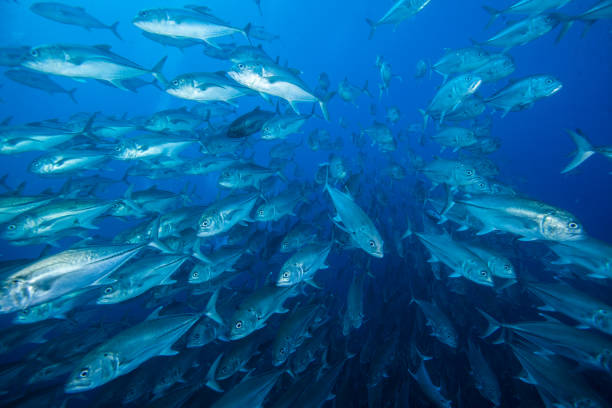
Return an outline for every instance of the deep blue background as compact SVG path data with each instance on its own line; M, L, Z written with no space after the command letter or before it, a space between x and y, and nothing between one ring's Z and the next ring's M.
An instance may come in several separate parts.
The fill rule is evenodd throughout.
M378 120L384 120L385 106L398 105L403 119L393 128L396 134L413 123L422 123L417 109L426 106L441 82L439 74L420 81L412 79L418 59L436 61L445 49L470 46L470 39L485 40L505 25L501 18L488 30L484 29L489 17L479 1L432 0L423 12L394 29L390 26L379 27L372 41L368 41L369 28L364 18L379 19L387 10L391 2L366 0L337 1L321 0L296 1L262 0L263 17L252 0L212 0L205 2L216 15L240 27L252 22L280 35L282 40L263 45L270 55L303 71L303 79L314 88L320 71L328 72L334 89L345 76L360 87L367 79L377 101L379 77L374 64L377 55L384 55L404 81L393 80L390 92L378 106ZM501 179L526 195L569 210L582 220L590 235L612 242L610 210L612 195L609 187L611 164L597 154L568 176L559 174L575 147L563 129L580 127L595 145L610 144L611 55L609 22L595 24L584 38L580 38L583 26L578 22L558 45L554 44L557 30L529 44L509 51L518 66L513 78L539 73L553 74L563 82L564 87L557 95L539 102L530 110L510 114L504 119L494 115L493 135L502 138L503 146L493 157L502 169ZM119 31L125 41L120 41L108 30L86 30L49 21L28 11L30 2L1 2L2 45L34 45L50 43L112 44L113 51L146 67L151 67L164 55L170 56L163 72L169 79L184 72L228 70L231 64L206 57L199 46L181 51L149 41L130 22L139 9L169 6L175 1L106 1L69 2L83 7L107 24L120 20ZM15 124L58 117L64 119L78 111L99 111L109 115L149 115L158 110L192 104L147 87L134 94L91 82L84 84L64 78L54 78L66 88L78 87L76 106L64 95L51 95L19 85L3 78L0 91L2 116L12 116ZM335 97L329 107L332 123L326 127L333 133L345 137L345 145L350 145L350 134L370 125L370 99L361 97L358 110ZM38 178L27 174L27 165L37 153L1 157L1 172L10 174L9 183L14 186L22 180L28 180L27 193L37 193L49 186L59 187L63 181ZM208 202L216 196L212 182L192 179L200 184L198 192ZM241 99L240 113L259 105L274 109L259 98ZM323 162L329 153L312 153L304 147L297 158L307 164L312 156ZM561 11L571 14L584 10L595 2L575 1ZM3 255L26 256L28 248L8 249L2 242L0 251ZM502 87L506 81L483 87L480 93L487 95ZM430 143L427 148L416 151L426 157L437 152L437 147ZM304 127L305 135L323 123L313 120ZM341 115L350 125L348 129L341 128L336 122ZM171 182L159 182L161 187L181 189ZM486 3L500 8L510 3L505 1ZM393 155L400 160L406 153L400 150ZM311 108L302 104L303 113ZM244 39L236 37L237 42L244 43ZM381 168L369 168L374 173Z

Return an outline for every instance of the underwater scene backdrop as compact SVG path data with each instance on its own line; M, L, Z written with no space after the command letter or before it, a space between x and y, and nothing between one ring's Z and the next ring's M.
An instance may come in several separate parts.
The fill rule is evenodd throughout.
M612 0L449 0L347 1L218 0L185 2L158 0L41 2L1 0L0 66L0 407L610 407L612 399L612 204L611 175Z

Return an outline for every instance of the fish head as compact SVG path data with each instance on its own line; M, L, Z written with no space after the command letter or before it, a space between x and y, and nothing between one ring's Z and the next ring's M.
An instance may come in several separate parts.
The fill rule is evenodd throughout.
M470 74L466 74L461 76L462 86L465 90L465 94L471 95L471 94L475 93L482 83L482 78L476 75Z
M15 241L21 239L31 237L34 233L37 223L35 219L29 215L23 214L18 216L6 223L0 226L0 238L11 241Z
M461 266L463 270L463 275L468 277L472 281L485 286L493 286L493 277L492 273L487 266L482 262L475 259L469 259L465 261Z
M596 358L600 366L606 369L609 373L612 369L612 349L607 348L603 348L597 356Z
M296 284L300 282L304 274L303 264L299 262L286 262L282 267L279 273L278 278L276 284L278 286L291 286Z
M608 333L612 332L612 311L608 309L597 309L593 315L592 318L593 325L602 331Z
M97 304L112 304L118 302L122 296L122 292L120 289L119 285L115 283L105 286L100 297L96 301Z
M272 356L272 362L273 366L277 367L285 363L289 355L290 347L290 337L285 335L281 332L275 343L273 347Z
M489 261L489 269L493 272L495 276L508 279L512 279L516 278L516 274L515 269L513 265L506 257L496 256Z
M264 65L258 61L241 61L233 65L233 66L228 73L228 76L237 82L247 87L251 87L262 79L266 74Z
M491 184L484 177L477 176L470 180L468 184L463 186L463 189L468 193L475 193L480 194L491 193L493 192Z
M50 156L46 157L41 157L31 162L28 169L31 173L42 175L49 174L53 173L57 168L56 163L60 159L55 156Z
M44 71L50 64L59 63L64 63L70 58L60 46L52 45L42 45L40 46L36 46L29 49L28 53L24 54L22 65L27 68L40 71Z
M194 81L192 78L185 76L180 76L175 78L169 82L166 88L166 92L174 96L180 96L186 88L190 88L194 86Z
M265 221L270 220L274 217L275 213L275 208L272 204L264 203L256 209L254 216L255 220L260 221Z
M384 248L383 250L384 243L382 239L378 233L369 234L362 236L359 243L361 248L363 249L369 254L377 258L383 258L384 254Z
M549 75L543 75L532 78L532 82L531 85L537 97L547 97L552 95L559 91L563 86L561 82L554 77Z
M44 303L38 305L31 308L25 308L18 311L14 319L14 323L22 324L38 322L46 319L50 316L51 310L51 305L48 303Z
M228 168L223 170L219 176L218 180L218 184L223 187L230 188L235 188L239 186L241 177L240 176L240 172L236 169Z
M239 358L222 358L217 369L216 375L216 379L221 380L226 379L230 377L239 370L241 364Z
M213 266L208 264L204 265L199 262L192 270L189 276L188 281L193 284L205 282L209 280L212 273Z
M540 232L544 237L545 239L555 241L570 241L581 240L585 238L586 234L581 223L572 215L564 211L558 210L559 211L549 212L543 216L540 222Z
M232 340L237 340L245 337L257 329L257 317L255 313L243 310L238 310L235 315L231 322L230 329L230 333L229 338Z
M65 393L78 393L96 388L110 381L119 375L119 366L120 362L119 355L113 352L100 350L85 356L83 360L75 371L70 376L65 386Z
M476 173L476 170L472 166L461 163L458 163L453 170L454 175L454 179L456 180L458 184L463 186L473 184L477 184L479 178ZM479 188L479 186L477 185L474 187Z
M276 124L268 122L267 122L262 126L261 133L261 138L265 140L270 140L275 139L279 137L280 130L280 126Z
M217 337L217 333L219 326L211 319L203 319L194 328L189 335L187 343L187 348L193 348L202 347L214 341Z
M118 217L126 217L130 216L134 212L130 211L130 208L124 201L120 200L116 200L111 206L110 210L109 210L111 215Z
M223 226L221 218L219 214L215 214L205 213L200 218L198 225L198 236L205 237L212 236L222 231Z
M132 23L137 27L145 31L156 33L155 27L168 20L168 16L166 12L162 9L146 9L144 10L140 10L137 15L133 18Z

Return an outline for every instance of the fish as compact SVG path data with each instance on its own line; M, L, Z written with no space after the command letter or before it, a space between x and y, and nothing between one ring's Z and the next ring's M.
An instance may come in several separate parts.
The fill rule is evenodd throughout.
M279 66L271 62L259 61L251 61L247 62L240 62L234 65L227 74L238 83L260 93L279 97L287 101L296 114L301 115L295 102L310 102L319 104L321 110L325 119L329 122L329 115L327 109L327 102L333 97L334 93L327 95L323 98L319 98L312 93L306 85L293 70Z
M232 27L232 26L209 13L209 8L194 6L185 9L173 8L147 9L139 11L132 21L135 26L146 32L154 34L177 38L195 39L203 42L215 48L221 48L213 41L217 38L239 33L248 39L248 33L250 28L250 24L243 29Z
M122 84L123 80L147 74L151 75L163 84L167 82L161 71L166 60L165 56L151 69L147 69L135 63L112 52L109 45L86 46L76 45L55 44L32 47L22 63L24 67L47 74L69 77L76 80L93 79L105 81L122 90L129 90Z
M490 46L503 48L504 52L514 47L524 45L541 37L555 28L561 23L567 19L560 14L553 13L547 14L536 14L515 22L503 29L498 33L482 43L475 43L482 46Z
M504 195L472 195L471 199L455 200L465 205L467 210L486 226L476 234L481 235L497 230L511 233L521 236L520 240L527 241L533 240L566 241L578 241L584 239L586 234L579 220L568 212L538 201L520 197Z
M250 214L259 196L251 194L243 194L241 195L231 195L208 206L201 215L198 222L197 236L202 237L210 237L229 230L238 223L248 222Z
M536 101L550 96L556 93L562 89L562 83L552 76L546 75L535 75L512 82L506 87L485 100L488 105L497 110L501 110L503 118L511 111L518 111L531 108Z
M326 260L333 246L334 240L327 244L314 243L307 245L301 248L286 261L281 268L275 285L282 287L295 285L301 282L305 282L317 288L319 287L314 281L314 276L318 270L327 269Z
M431 254L430 262L442 262L454 272L448 276L451 278L464 277L482 286L493 286L493 275L487 264L477 255L460 243L456 242L447 234L427 234L415 233L415 234Z
M37 72L20 69L13 69L5 71L5 76L14 81L33 88L42 90L52 95L55 93L63 93L68 95L74 103L78 103L75 98L74 94L78 88L74 88L70 90L65 89L45 75Z
M328 192L331 198L337 213L332 219L335 225L341 230L349 234L352 242L367 253L376 258L383 258L384 254L384 242L380 234L371 220L367 215L355 202L349 193L345 193L329 185L326 180L324 190Z
M423 130L427 128L428 117L439 116L440 123L443 123L445 116L454 112L467 97L475 93L482 83L482 78L471 74L463 74L455 77L444 84L438 91L426 109L420 111L424 118Z
M504 9L499 10L488 6L483 6L483 9L488 13L492 15L486 27L491 26L494 21L500 16L512 15L517 14L535 16L554 9L559 9L570 3L571 0L520 0Z
M87 30L96 29L109 29L120 41L122 38L117 31L118 21L110 25L106 25L88 13L84 8L71 6L63 3L55 2L37 2L30 5L30 10L34 13L48 19L65 24L81 26Z
M165 90L169 94L183 99L196 101L201 103L215 101L219 101L231 104L235 104L234 99L251 94L249 89L239 86L225 76L225 72L209 73L195 73L183 74L171 80Z
M570 172L583 163L583 162L596 153L600 154L608 159L612 160L612 146L603 146L593 147L586 136L577 131L567 130L568 133L576 145L576 149L573 160L560 172L563 174Z
M369 39L372 39L377 28L382 25L393 24L397 27L398 24L422 11L430 2L430 0L397 0L389 10L385 14L385 15L375 22L367 18L366 21L370 27Z
M94 389L131 372L146 361L156 356L172 356L179 353L172 349L173 344L200 319L200 315L196 314L169 315L159 317L154 314L146 320L134 326L124 330L109 340L103 343L86 354L77 366L78 367L69 377L64 388L66 393L72 394Z
M0 313L8 313L20 310L56 299L72 291L93 285L99 285L105 283L105 278L147 246L161 246L154 241L143 244L138 244L95 246L75 249L70 249L45 257L22 268L3 278L0 288L2 299L0 303Z
M246 337L256 331L261 329L266 326L266 322L273 314L280 313L286 313L290 310L283 306L284 302L289 298L295 296L295 287L291 286L287 287L263 286L245 298L234 313L230 321L230 328L229 339L233 341Z

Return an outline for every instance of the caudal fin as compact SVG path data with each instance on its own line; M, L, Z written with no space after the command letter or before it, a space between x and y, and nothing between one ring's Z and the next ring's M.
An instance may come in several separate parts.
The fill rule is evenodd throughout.
M217 289L213 294L206 305L205 314L208 317L221 325L223 325L224 324L223 320L216 310L216 304L218 297L220 289Z
M571 130L566 130L576 145L576 150L575 155L573 159L561 172L563 174L568 172L574 169L595 153L593 146L590 143L585 137L580 135L576 132Z
M372 39L375 33L376 29L376 23L369 19L366 19L366 21L370 27L370 31L368 39Z
M488 314L482 310L478 308L476 308L479 313L486 319L489 325L487 329L484 334L479 337L484 338L488 337L491 335L496 331L502 326L498 321Z
M221 359L223 356L223 354L219 354L209 369L206 378L206 386L217 392L223 392L223 390L220 386L216 380L216 372Z
M485 11L491 15L491 16L485 28L485 29L490 27L493 23L502 13L500 10L487 6L482 6Z
M169 83L163 75L161 71L167 59L167 56L164 56L151 70L151 74L160 82L165 86Z
M78 88L73 88L72 90L68 91L67 92L68 95L75 104L78 104L77 99L76 101L75 95L74 95L77 89Z
M108 27L112 32L119 40L123 40L119 33L118 33L117 29L119 22L119 21L116 22Z

